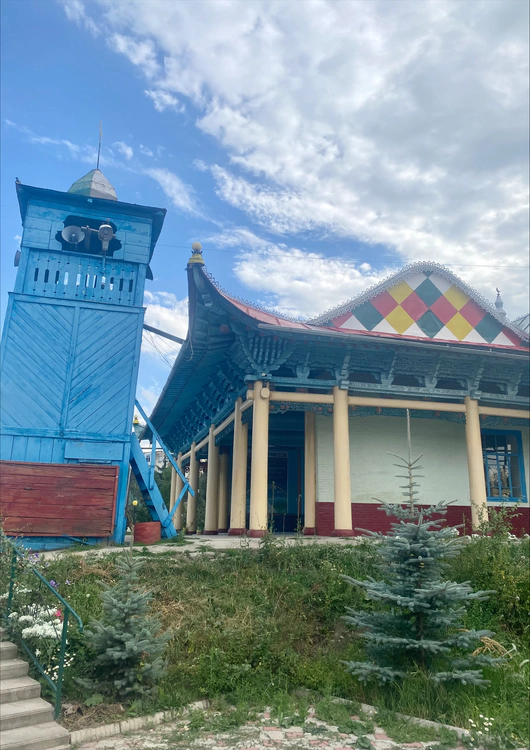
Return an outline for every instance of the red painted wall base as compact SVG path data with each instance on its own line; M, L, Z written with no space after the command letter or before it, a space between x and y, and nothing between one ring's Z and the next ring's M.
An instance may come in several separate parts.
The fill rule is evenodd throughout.
M386 532L390 530L392 521L376 504L362 503L352 505L352 523L355 535L363 535L363 530ZM316 531L319 536L347 536L344 530L334 530L334 503L316 503ZM461 533L471 534L471 508L462 506L448 506L446 518L449 526L462 526ZM513 533L520 537L523 533L529 533L530 527L530 507L518 507L515 511L512 521Z

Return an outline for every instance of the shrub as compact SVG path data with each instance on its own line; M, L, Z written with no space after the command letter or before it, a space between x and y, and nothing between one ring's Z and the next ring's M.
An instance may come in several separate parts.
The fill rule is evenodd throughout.
M103 583L105 590L103 597L103 617L91 623L91 628L85 631L89 646L95 654L93 679L79 679L81 684L120 699L149 696L155 692L157 682L165 672L165 664L162 658L168 636L159 634L160 620L156 617L147 617L147 609L152 596L143 588L138 588L138 573L145 563L144 559L123 555L115 561L120 574L118 581L113 587Z
M410 456L408 460L399 458L399 467L405 470L407 505L381 503L386 515L397 519L388 534L372 533L380 542L381 569L386 579L378 582L372 578L363 581L343 576L351 586L358 586L365 590L367 599L379 603L373 611L347 609L346 622L355 627L366 642L367 661L345 661L348 670L362 682L376 681L383 684L403 678L407 672L420 670L437 683L453 681L463 684L487 685L480 667L493 664L497 661L489 655L465 653L480 645L480 639L493 633L485 630L466 630L461 626L466 607L472 602L484 600L492 591L473 591L469 584L452 582L444 579L444 561L457 555L462 541L455 529L443 527L448 503L443 503L423 509L418 503L415 477L421 456L413 461Z

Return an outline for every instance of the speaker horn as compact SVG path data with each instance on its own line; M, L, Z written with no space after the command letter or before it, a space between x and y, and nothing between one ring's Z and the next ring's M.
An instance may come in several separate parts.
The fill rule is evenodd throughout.
M98 237L102 244L103 255L107 253L110 241L115 237L113 229L110 224L102 224L99 228L98 233Z
M80 227L73 225L64 228L61 233L62 238L67 242L71 244L77 244L81 242L85 237L85 233Z

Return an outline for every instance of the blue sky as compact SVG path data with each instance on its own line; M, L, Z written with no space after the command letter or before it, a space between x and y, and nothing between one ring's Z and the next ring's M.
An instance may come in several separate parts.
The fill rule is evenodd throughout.
M146 284L147 322L184 336L187 318L185 268L192 240L201 239L208 268L229 292L290 315L313 316L351 297L408 262L428 259L446 264L492 302L500 286L509 318L528 310L528 4L516 0L461 2L352 1L171 0L2 0L2 314L14 282L13 258L21 228L14 190L15 176L27 184L62 190L95 165L99 120L103 121L102 169L123 201L168 207L168 216L152 263L155 280ZM174 349L145 338L138 395L149 409L166 379Z

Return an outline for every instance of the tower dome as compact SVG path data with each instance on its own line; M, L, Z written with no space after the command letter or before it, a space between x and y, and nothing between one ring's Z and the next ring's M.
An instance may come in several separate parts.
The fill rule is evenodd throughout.
M99 169L94 169L73 183L67 192L73 194L116 201L117 197L115 189Z

